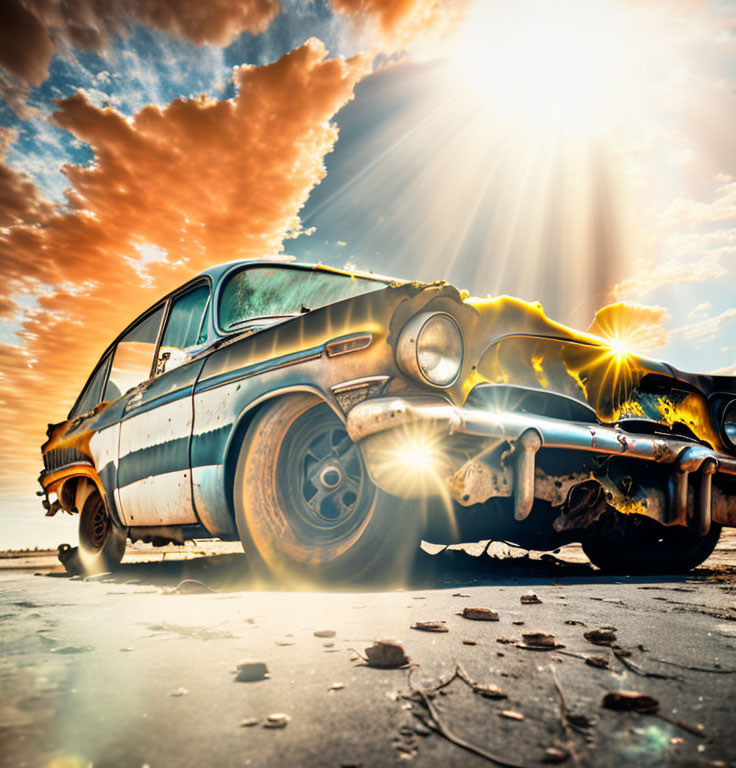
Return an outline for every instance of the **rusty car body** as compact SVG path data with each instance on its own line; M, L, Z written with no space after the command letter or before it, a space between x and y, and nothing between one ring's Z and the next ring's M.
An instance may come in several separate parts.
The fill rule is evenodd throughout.
M548 319L539 305L504 296L477 300L447 284L409 282L318 266L267 259L227 263L210 269L160 301L129 326L104 353L66 421L49 427L40 479L48 515L60 510L80 515L80 550L89 569L110 568L121 559L127 538L162 543L196 537L239 538L255 566L286 577L353 578L398 567L421 538L443 543L494 538L544 550L579 540L594 563L608 570L683 570L699 564L714 548L721 526L736 525L736 383L732 377L690 374L632 353L610 338L574 330Z

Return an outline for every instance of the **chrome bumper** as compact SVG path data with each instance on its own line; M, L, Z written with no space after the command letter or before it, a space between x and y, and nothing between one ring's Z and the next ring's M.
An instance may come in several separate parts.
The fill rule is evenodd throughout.
M429 396L375 398L359 403L350 410L347 417L347 430L352 440L358 442L376 434L412 425L423 424L455 434L507 441L514 450L513 494L516 519L521 520L528 516L535 498L535 453L542 448L576 450L597 454L622 456L673 465L673 479L670 503L670 524L686 522L688 517L688 481L690 473L698 473L694 527L702 533L709 529L711 517L711 480L714 474L736 475L736 459L691 442L676 439L629 434L618 428L563 420L531 414L456 407L441 399Z

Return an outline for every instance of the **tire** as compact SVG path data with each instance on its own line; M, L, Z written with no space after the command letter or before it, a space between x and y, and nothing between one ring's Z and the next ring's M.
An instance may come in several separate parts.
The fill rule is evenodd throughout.
M112 571L119 566L125 552L127 531L114 523L106 507L104 500L96 486L89 481L81 481L76 494L77 506L80 510L79 531L79 563L84 574L88 575Z
M590 536L582 542L583 550L592 563L606 573L617 574L673 574L684 573L698 566L708 558L718 543L721 530L719 525L712 525L708 534L702 538L685 527L666 527L648 518L637 515L624 516L610 510L602 517Z
M298 394L279 399L261 409L250 426L239 454L235 476L234 505L236 524L250 567L281 582L313 581L321 583L357 582L369 577L393 580L410 563L419 546L418 521L401 501L380 491L370 480L360 450L349 438L342 422L327 404L312 395Z

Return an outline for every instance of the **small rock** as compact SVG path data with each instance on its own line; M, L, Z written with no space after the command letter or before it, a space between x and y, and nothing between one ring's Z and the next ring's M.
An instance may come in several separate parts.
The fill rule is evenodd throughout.
M553 764L560 764L566 762L570 757L570 752L566 749L559 747L547 747L544 751L544 755L542 762Z
M422 724L418 722L413 725L413 729L416 734L420 736L425 737L431 735L431 730Z
M518 626L524 625L526 623L522 620L515 620L511 622L513 623L511 624Z
M602 628L585 632L584 635L585 639L594 644L602 646L611 646L616 640L616 634L614 628Z
M440 620L436 621L418 621L410 628L417 630L428 632L444 633L449 631L444 620Z
M295 645L295 643L291 641L280 640L275 643L278 646L284 647L291 646Z
M171 693L170 696L175 697L180 697L186 695L189 691L185 688L181 687Z
M237 674L235 678L236 682L254 682L266 679L268 672L267 666L264 662L251 660L246 659L238 662L236 666Z
M465 607L462 612L457 615L470 620L483 621L499 621L499 614L494 610L487 608L475 608Z
M609 660L604 657L593 656L589 656L585 658L585 663L590 666L598 668L606 669L610 668Z
M514 644L518 641L516 639L505 637L498 637L497 639L496 637L496 642L502 644Z
M578 625L579 626L585 626L584 622L577 620L572 619L568 619L563 622L567 625L574 626Z
M333 648L335 644L334 642L326 642L321 645L325 648Z
M526 605L531 604L541 604L542 600L533 592L529 592L520 596L520 603Z
M506 692L499 687L493 684L476 684L473 688L474 692L486 698L495 699L504 699L508 697Z
M557 642L555 636L549 633L541 632L529 632L521 634L523 642L516 646L527 650L552 650L563 646Z
M339 682L336 682L331 685L328 690L333 691L340 690L344 689L344 684Z
M284 728L290 721L290 715L282 713L269 714L262 727L275 729L276 728Z
M121 653L122 652L131 652L135 649L132 647L124 647L119 649Z
M315 630L313 633L314 636L320 638L332 638L336 636L336 631L334 630L324 629L326 630Z
M260 721L258 718L252 717L243 719L240 723L240 727L252 727L258 725Z
M525 718L523 714L516 711L509 710L505 710L498 713L500 717L513 720L520 721L524 720Z
M680 737L672 737L669 739L669 743L673 745L677 745L682 744L684 740Z
M366 659L369 666L379 668L397 668L407 665L410 661L401 642L394 640L381 640L375 642L369 647L365 648Z
M462 642L464 645L473 646L477 645L476 641L469 639L463 639Z
M602 706L606 708L618 711L635 711L641 713L654 713L658 711L659 707L658 701L654 698L636 691L626 690L617 690L606 694L603 699Z

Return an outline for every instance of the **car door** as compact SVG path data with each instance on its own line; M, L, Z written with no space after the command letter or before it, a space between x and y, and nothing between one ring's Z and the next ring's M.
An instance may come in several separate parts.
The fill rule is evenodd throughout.
M209 300L210 288L206 280L187 287L168 301L160 343L157 348L158 332L154 338L149 329L144 342L149 345L149 366L153 363L155 350L154 376L144 383L131 397L125 406L120 429L118 483L119 506L123 519L128 526L148 526L177 525L197 522L192 500L190 457L190 445L193 417L193 388L204 361L191 359L206 340L204 319Z

